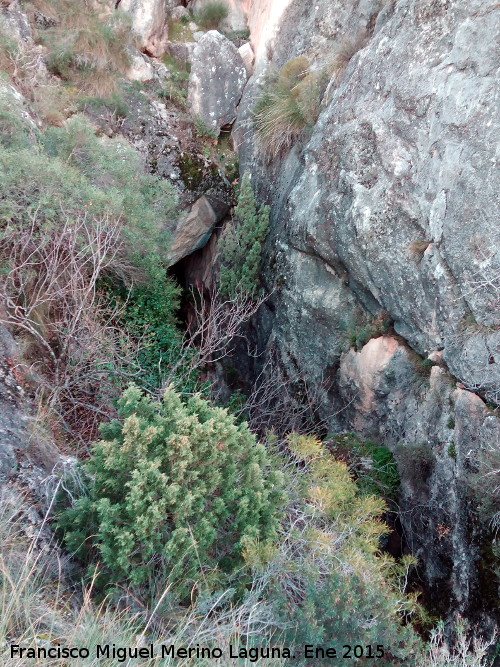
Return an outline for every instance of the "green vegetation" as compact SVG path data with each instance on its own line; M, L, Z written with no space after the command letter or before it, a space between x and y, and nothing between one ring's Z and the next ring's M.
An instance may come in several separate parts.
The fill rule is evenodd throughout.
M450 415L450 416L447 421L447 428L453 430L455 427L455 419L453 415Z
M453 660L480 666L486 647L476 642L466 649L466 626L457 627L458 648L448 648L441 626L430 634L430 656L414 628L424 627L425 614L405 587L415 560L407 556L398 561L382 551L389 529L383 518L396 506L400 473L423 485L434 471L435 457L429 444L399 445L396 463L388 448L347 433L332 436L325 442L292 431L316 425L306 382L292 384L282 369L272 365L252 406L240 390L230 396L224 409L209 402L215 350L227 355L228 340L259 303L261 254L269 226L269 207L257 203L248 172L243 177L233 221L220 241L220 301L202 294L192 300L194 326L183 336L177 318L182 292L162 262L177 213L175 192L168 182L148 174L140 155L122 138L101 136L82 115L118 120L127 116L132 84L119 83L128 66L132 38L127 17L118 11L108 15L76 0L22 0L52 76L48 79L37 48L12 41L5 24L0 24L0 70L23 92L36 123L12 96L0 92L0 306L0 321L14 332L22 355L13 372L37 409L37 416L49 437L84 456L75 469L65 460L65 474L54 472L46 482L54 493L43 529L56 506L59 534L81 565L63 573L50 553L39 547L41 532L30 542L18 508L7 493L0 498L0 655L10 642L94 647L98 644L133 646L136 638L182 646L245 647L288 644L297 657L282 665L304 665L303 644L383 644L386 655L378 664L448 665ZM306 57L293 58L267 80L256 108L256 127L269 154L279 155L316 121L328 81L342 71L363 41L343 41L326 69L314 71ZM228 137L217 137L200 119L194 119L195 141L212 164L185 150L178 162L186 187L200 190L224 168L230 181L238 181L238 162ZM486 576L499 576L497 531L500 524L498 451L480 452L472 497L488 540ZM165 55L171 76L160 95L186 110L189 64ZM389 320L382 314L371 322L359 318L345 333L356 350L388 329ZM206 2L197 19L206 29L219 26L229 11L224 2ZM169 26L171 40L191 38L187 19ZM265 415L252 423L266 441L264 446L243 420L253 410ZM420 373L427 376L431 362L414 356ZM173 659L146 661L144 667L177 664ZM266 393L273 383L284 396ZM450 442L447 454L456 459L456 446ZM233 33L236 44L245 35Z
M229 11L228 5L225 2L217 0L207 0L195 15L195 21L205 30L217 29L225 18L227 18Z
M364 643L384 643L387 652L400 660L409 657L420 643L410 626L402 626L398 616L404 608L408 614L419 613L414 600L401 594L398 587L399 577L404 577L414 562L411 558L398 563L385 555L379 557L379 540L389 529L380 519L387 507L381 497L359 492L346 463L334 459L323 444L313 437L292 435L289 439L290 449L298 463L305 468L291 488L289 494L296 504L295 511L290 510L288 519L293 526L293 517L302 515L304 528L294 528L289 539L298 541L294 550L290 549L288 562L282 563L283 572L294 572L294 587L284 576L282 587L277 596L282 602L280 609L289 626L284 635L294 646L300 657L296 664L310 664L301 654L304 644L331 645L331 636L341 644L351 644L362 634Z
M88 481L87 493L59 516L59 526L65 530L65 540L69 548L91 565L99 557L111 580L139 585L153 579L175 581L180 596L187 596L193 587L211 592L224 584L225 576L242 567L244 550L252 543L264 545L275 537L280 512L282 480L280 474L270 469L270 461L263 446L258 444L246 425L236 425L233 417L224 409L210 406L208 402L195 395L184 404L175 390L167 389L161 402L156 403L131 386L118 401L119 419L102 426L103 440L94 445L91 458L83 465Z
M168 38L170 42L177 42L181 43L188 42L193 42L194 38L192 32L189 27L189 17L184 17L178 21L169 21L168 34Z
M345 331L349 345L358 351L370 340L380 336L388 332L391 322L387 312L383 311L371 320L364 323L350 324L342 323L342 327Z
M431 445L425 442L419 443L399 443L396 448L395 457L397 461L398 469L401 477L411 477L415 484L425 484L428 480L434 469L436 459Z
M255 127L269 154L274 157L289 148L306 127L313 125L318 116L321 96L322 80L321 73L311 71L308 59L304 56L300 56L287 62L282 68L280 72L269 75L254 110Z
M129 67L129 57L127 48L131 42L131 33L127 13L113 12L107 21L103 20L98 11L83 3L72 0L33 0L26 3L28 11L39 11L52 19L52 26L39 30L39 38L48 50L47 64L49 71L75 86L81 91L91 94L107 95L114 90L118 77L123 75Z
M159 95L173 102L180 110L187 110L187 102L188 84L190 69L190 63L175 58L169 54L165 54L162 59L169 71L171 76L164 84L164 89L160 91Z
M350 433L345 433L328 437L328 446L335 455L348 463L349 467L355 475L360 493L378 495L388 500L397 500L400 484L399 476L394 458L389 449L370 440L362 440L357 435Z
M258 206L253 191L248 171L243 177L237 206L234 210L235 221L225 232L220 244L220 287L222 294L230 298L240 295L256 296L258 290L262 248L269 226L269 207L265 205Z
M456 446L454 442L451 442L448 447L448 451L447 449L448 454L451 458L456 459L457 455L456 448Z
M213 139L217 139L217 134L205 123L201 117L196 117L194 121L195 130L198 137L202 138Z
M137 350L143 334L138 326L128 331L117 326L120 316L99 286L104 277L121 286L135 286L130 309L138 301L138 290L153 286L162 291L162 315L156 315L156 321L163 319L174 340L173 310L177 307L176 291L167 280L160 258L166 251L167 237L163 228L177 216L174 191L168 182L145 173L139 155L121 140L99 139L83 117L75 115L62 127L50 127L36 136L30 126L19 125L5 148L0 148L0 259L3 275L0 285L1 298L10 306L2 320L25 338L27 348L26 381L35 387L42 408L48 411L49 418L77 438L92 436L103 415L112 413L112 402L127 380L153 371L141 368ZM37 359L36 374L32 370L32 359ZM164 350L164 335L158 344Z

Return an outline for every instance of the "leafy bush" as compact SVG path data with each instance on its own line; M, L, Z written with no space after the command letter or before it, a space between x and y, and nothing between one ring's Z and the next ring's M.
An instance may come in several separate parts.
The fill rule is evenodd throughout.
M251 540L264 544L275 537L280 513L282 480L280 474L272 469L267 453L244 424L238 426L225 409L212 407L197 395L184 404L175 390L167 389L161 402L156 403L131 386L119 400L118 409L120 418L102 426L102 440L94 445L92 455L83 466L88 476L87 493L59 515L59 526L64 529L67 546L90 564L97 550L110 580L144 584L149 578L167 576L176 581L179 595L187 595L193 588L210 590L221 585L226 575L243 566L243 550Z
M160 96L171 101L178 107L183 110L187 110L187 102L188 84L190 69L190 63L176 58L166 53L162 59L164 63L168 68L171 76L165 83L165 88L159 92Z
M361 314L358 315L358 321L351 322L341 321L341 327L345 332L349 345L358 351L371 339L382 335L388 331L391 323L390 317L386 311L381 311L377 316L369 320Z
M243 176L238 203L234 211L236 223L229 226L224 234L220 243L220 287L222 294L232 297L242 293L251 296L256 295L258 289L262 247L269 228L269 216L270 208L265 205L258 206L253 192L249 172Z
M254 122L256 130L263 142L269 154L274 157L289 148L306 127L314 124L317 120L322 93L324 85L322 72L311 72L309 62L306 57L300 56L289 61L283 66L279 74L271 74L266 80L263 91L256 103L254 110Z
M195 21L203 28L207 30L212 29L217 29L222 21L228 16L229 10L228 5L224 2L216 0L207 0L195 15Z
M180 288L164 271L158 271L157 279L148 284L137 286L128 291L123 283L110 283L107 287L107 298L119 311L118 323L134 340L138 341L138 353L137 357L138 367L134 382L150 391L155 391L161 386L166 373L176 362L181 352L182 337L175 314L179 306ZM191 391L194 385L184 382L182 388L186 391Z
M204 122L202 118L198 116L194 121L195 130L198 137L203 138L213 139L217 139L217 134Z
M2 199L2 223L13 233L31 224L33 214L37 216L37 234L41 235L57 226L58 221L66 216L85 214L88 220L96 220L104 215L121 221L122 231L120 242L123 247L114 260L114 269L129 280L137 280L152 263L158 263L157 255L165 249L168 239L162 226L176 217L176 200L173 187L166 181L145 173L139 154L120 140L99 140L86 120L80 116L73 116L62 128L51 127L41 134L39 144L34 151L3 152L0 156L2 171L0 178L0 191Z

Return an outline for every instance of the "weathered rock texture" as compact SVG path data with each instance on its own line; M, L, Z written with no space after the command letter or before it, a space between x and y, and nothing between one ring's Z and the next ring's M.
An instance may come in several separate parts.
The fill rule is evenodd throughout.
M402 485L401 522L411 551L426 565L427 592L429 602L443 613L449 609L466 614L477 611L487 590L479 575L480 551L476 538L480 531L470 479L480 451L500 442L500 418L475 394L456 387L449 374L437 365L427 370L405 344L390 335L370 340L358 353L352 350L342 356L339 377L339 388L345 406L347 420L360 435L383 442L393 450L398 466ZM489 594L495 595L495 585L489 580Z
M171 266L180 260L205 246L211 237L213 228L227 213L229 206L225 203L202 195L185 214L180 217L170 243L168 262Z
M247 77L245 65L236 47L218 31L212 30L203 35L195 47L192 59L192 66L189 83L189 92L188 97L192 114L201 118L208 127L218 133L223 126L232 123L236 117L236 112Z
M19 383L19 378L16 374L16 368L18 352L15 342L10 333L0 324L0 484L16 471L19 452L24 452L28 448L29 435L28 428L30 421L27 404L24 399L24 393Z
M500 234L495 177L495 153L498 113L495 85L498 8L478 0L401 0L397 3L366 0L353 2L282 0L264 4L256 0L249 9L250 26L263 13L274 19L251 39L256 48L256 73L245 89L234 134L239 145L241 170L251 169L261 199L272 205L270 236L266 248L266 280L276 290L261 316L260 346L278 351L290 379L304 378L330 387L319 409L323 417L344 410L329 421L332 429L346 428L374 434L385 443L427 441L440 459L425 492L431 499L446 491L445 505L458 522L464 520L463 480L467 473L464 456L473 434L478 448L490 443L500 446L498 429L482 400L500 400ZM252 109L268 64L277 70L289 59L304 52L319 69L348 41L352 56L337 73L323 99L319 118L288 153L269 163L253 130ZM473 393L446 391L461 416L456 464L444 451L449 435L430 414L438 403L441 374L433 376L434 384L415 393L404 385L409 379L401 369L389 391L363 384L353 359L341 357L357 333L384 316L419 355L438 354L448 371ZM429 583L448 578L458 608L469 593L476 547L472 533L453 529L428 552L420 548L437 531L431 511L418 541ZM380 378L402 353L396 344L379 369L368 354L356 363ZM409 511L421 502L405 481L403 501ZM346 410L347 387L359 381L360 399ZM387 422L399 428L397 439L383 424ZM438 550L448 564L439 566Z
M166 43L168 36L168 10L179 3L169 3L168 0L121 0L119 3L119 9L130 13L132 21L132 27L138 38L140 49L151 56L160 57L164 52Z

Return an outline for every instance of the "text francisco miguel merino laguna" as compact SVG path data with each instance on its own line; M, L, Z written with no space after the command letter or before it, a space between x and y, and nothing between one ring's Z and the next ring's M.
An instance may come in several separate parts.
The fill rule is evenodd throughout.
M97 645L91 654L90 649L83 647L65 647L61 646L39 647L23 647L12 643L10 647L11 658L39 659L66 659L70 658L79 659L113 659L120 663L135 658L173 658L220 659L225 655L230 658L243 658L251 662L256 662L263 658L292 659L296 657L290 648L284 647L254 647L250 648L230 646L224 651L220 648L214 647L202 647L198 645L189 647L177 647L173 644L156 646L152 644L141 647L119 647L114 644L110 645ZM351 659L355 657L380 658L385 654L382 645L358 645L354 646L344 645L338 648L332 647L322 647L311 645L305 645L300 652L304 658L317 659Z

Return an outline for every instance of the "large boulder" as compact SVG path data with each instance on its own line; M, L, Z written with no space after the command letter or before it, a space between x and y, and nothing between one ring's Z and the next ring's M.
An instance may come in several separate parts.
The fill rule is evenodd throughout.
M237 108L247 79L247 72L242 58L234 44L217 31L213 30L206 33L199 41L194 49L189 84L188 99L193 116L200 117L209 128L218 133L223 126L230 124L236 119Z
M181 216L174 232L170 247L168 261L171 266L185 257L205 246L211 237L214 226L224 217L228 210L228 205L222 202L203 195L192 205L188 212Z
M163 0L121 0L118 5L119 9L130 13L132 22L132 28L138 38L139 45L140 50L149 55L155 57L161 57L165 51L165 47L168 37L168 3Z

